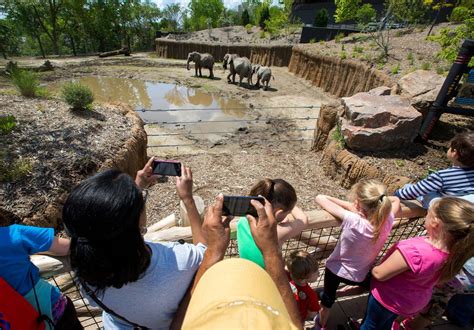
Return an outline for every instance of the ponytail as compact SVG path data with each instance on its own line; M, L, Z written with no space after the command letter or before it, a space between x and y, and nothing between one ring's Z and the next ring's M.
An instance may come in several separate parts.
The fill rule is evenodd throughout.
M380 181L373 179L368 180L361 180L352 187L350 195L351 199L357 199L359 202L366 216L373 228L373 238L372 240L374 243L378 241L380 234L382 228L391 211L392 206L390 200L386 195L386 187Z
M285 211L289 211L293 209L296 204L297 200L296 192L294 188L289 183L284 180L280 179L273 179L265 178L253 186L250 192L250 196L256 196L260 195L264 197L275 206L281 207Z
M436 217L442 221L442 229L444 233L449 252L449 256L447 261L441 271L440 282L446 282L456 275L460 271L467 260L474 256L474 204L461 198L451 197L447 197L434 201L431 206Z

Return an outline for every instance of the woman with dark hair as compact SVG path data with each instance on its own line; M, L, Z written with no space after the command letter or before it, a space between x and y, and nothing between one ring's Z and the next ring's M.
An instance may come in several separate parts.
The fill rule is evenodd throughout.
M146 210L145 205L147 193L145 188L156 181L157 176L152 174L152 157L142 170L138 172L135 182L126 174L117 170L107 170L83 181L72 190L64 206L63 213L64 222L71 237L71 264L82 287L92 304L98 305L104 310L103 317L104 327L116 329L143 327L156 329L169 327L180 302L187 290L202 260L205 249L205 241L201 232L199 215L192 196L192 173L189 168L182 166L182 176L177 178L177 192L186 207L191 224L194 245L190 244L145 242L142 235L146 232Z

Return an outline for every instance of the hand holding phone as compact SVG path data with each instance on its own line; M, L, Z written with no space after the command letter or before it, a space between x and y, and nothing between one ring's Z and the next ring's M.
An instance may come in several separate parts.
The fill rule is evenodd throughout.
M153 163L153 174L155 174L165 176L176 176L180 177L182 172L181 171L181 164L179 161L169 160L154 160Z
M244 216L248 214L253 215L251 216L257 217L257 212L254 206L250 202L251 200L255 200L259 202L263 205L265 204L265 200L263 197L253 196L224 196L224 200L222 212L223 216Z

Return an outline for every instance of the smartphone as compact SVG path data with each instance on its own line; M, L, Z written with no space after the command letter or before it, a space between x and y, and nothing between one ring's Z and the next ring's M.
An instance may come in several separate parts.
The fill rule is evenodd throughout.
M179 161L169 160L154 160L153 163L153 174L156 174L166 176L181 176L181 164Z
M248 214L253 215L251 216L257 217L257 212L250 202L253 199L258 201L264 205L265 201L263 197L251 196L224 196L223 211L223 215L238 216L244 216Z

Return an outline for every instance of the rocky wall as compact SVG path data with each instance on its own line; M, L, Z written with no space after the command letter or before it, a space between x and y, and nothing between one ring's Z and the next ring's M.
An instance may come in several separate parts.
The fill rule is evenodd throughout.
M337 57L330 57L310 51L305 45L297 45L293 47L291 59L288 67L289 71L300 77L310 81L315 85L321 88L325 91L337 97L351 96L359 92L365 92L380 86L393 86L394 83L389 76L360 62L351 60L344 60Z
M236 53L242 56L248 57L252 63L256 63L267 66L277 66L281 67L288 66L292 53L292 45L238 45L228 44L206 43L170 40L159 38L155 40L157 54L159 57L177 59L187 59L188 53L195 51L202 53L209 53L213 55L216 62L220 62L226 53Z

